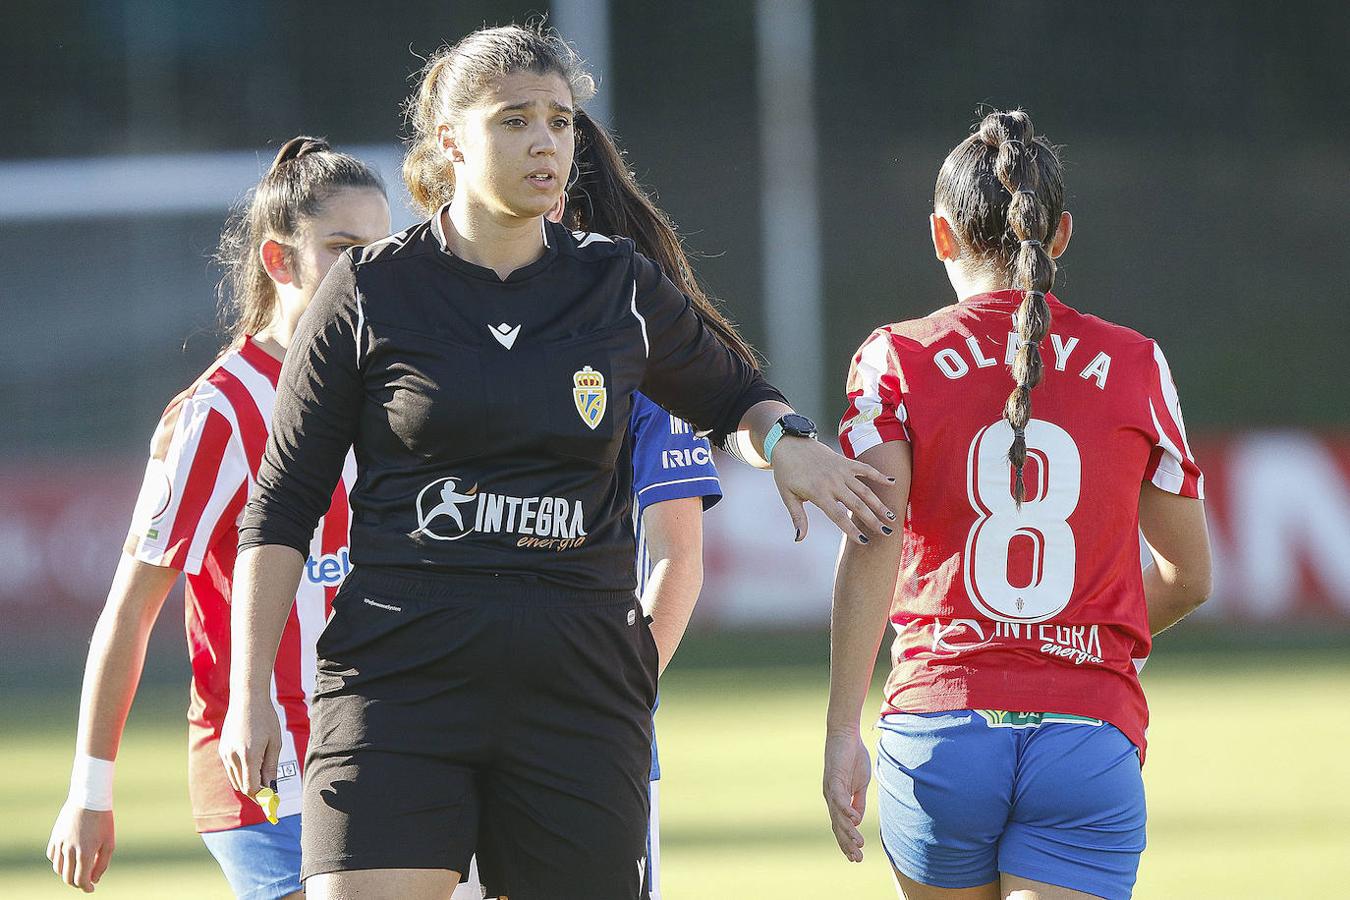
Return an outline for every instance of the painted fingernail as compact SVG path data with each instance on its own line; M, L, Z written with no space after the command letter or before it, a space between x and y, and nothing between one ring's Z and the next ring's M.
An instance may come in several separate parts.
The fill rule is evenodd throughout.
M888 477L887 480L888 482L893 484L896 483L896 478L892 477Z
M801 532L798 528L795 533L795 542L800 542L802 538L801 537Z
M870 543L869 538L865 535L859 534L858 539L859 543L865 545Z
M889 535L893 534L893 529L888 526L883 525L881 529L884 535Z
M897 518L893 511L887 510L886 514L888 519L893 521Z
M277 782L274 778L273 780L269 781L269 786L273 791L277 791Z

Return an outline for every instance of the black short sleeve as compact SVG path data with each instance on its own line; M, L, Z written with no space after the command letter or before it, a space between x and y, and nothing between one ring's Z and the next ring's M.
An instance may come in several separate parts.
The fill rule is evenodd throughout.
M648 348L648 364L641 391L660 405L704 431L710 431L714 442L724 443L728 435L735 432L746 410L764 400L786 401L782 394L755 369L726 346L717 335L704 324L690 301L660 270L656 263L634 252L636 311L643 321Z
M239 531L240 549L267 544L286 545L306 554L319 519L328 510L348 450L355 441L362 397L360 358L364 315L350 250L330 270L301 319L285 357L277 389L271 432L258 472L256 488L246 508Z

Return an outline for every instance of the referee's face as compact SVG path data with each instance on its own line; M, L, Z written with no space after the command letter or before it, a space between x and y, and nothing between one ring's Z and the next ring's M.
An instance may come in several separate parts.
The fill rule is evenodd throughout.
M532 218L544 215L555 205L565 186L571 167L574 153L573 100L568 85L559 75L519 72L503 76L484 92L478 103L467 111L460 127L454 130L453 146L448 148L455 170L457 193L464 190L467 200L496 215L517 218Z

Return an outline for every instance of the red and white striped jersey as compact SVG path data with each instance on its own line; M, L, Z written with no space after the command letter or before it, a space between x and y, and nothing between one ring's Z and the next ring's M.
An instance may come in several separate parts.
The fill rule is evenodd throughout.
M231 789L217 753L220 731L228 705L231 583L237 548L237 523L254 480L267 438L281 363L248 338L241 346L224 354L190 392L169 406L152 448L126 551L142 562L179 569L186 573L185 614L188 648L193 672L189 710L189 787L197 830L216 831L264 822L261 808ZM316 641L326 622L337 587L348 570L349 509L346 495L356 475L350 453L330 506L314 534L301 583L282 636L272 680L272 698L282 726L283 744L278 767L279 816L300 813L300 774L309 738L308 708L314 691Z
M1166 360L1155 342L1133 331L1072 309L1051 296L1051 332L1041 345L1045 376L1031 395L1031 420L1026 429L1025 501L1019 511L1014 501L1012 466L1006 457L1014 436L1001 411L1014 385L1007 369L1020 342L1011 321L1022 294L1008 291L976 296L920 319L881 327L865 341L853 360L848 380L849 406L839 430L844 453L853 458L886 441L905 440L912 445L913 473L903 539L902 562L890 619L897 633L884 711L924 712L968 708L1070 713L1106 719L1144 751L1147 709L1137 675L1151 649L1140 562L1137 501L1143 480L1185 497L1202 497L1204 480L1189 450L1176 391Z

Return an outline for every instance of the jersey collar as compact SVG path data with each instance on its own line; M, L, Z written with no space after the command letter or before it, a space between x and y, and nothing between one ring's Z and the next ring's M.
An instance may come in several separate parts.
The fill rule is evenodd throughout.
M250 335L246 335L239 351L242 358L255 369L267 377L274 387L277 385L281 371L282 363L259 346Z
M436 241L440 251L438 257L455 269L471 276L499 284L515 283L532 277L547 268L558 252L559 232L566 233L566 229L541 218L541 226L544 252L537 260L513 271L503 281L492 268L477 265L456 256L448 246L443 227L443 214L448 208L448 203L438 209L429 220L430 230Z

